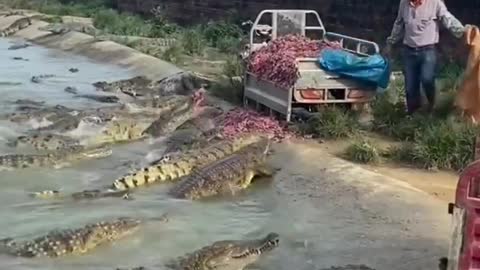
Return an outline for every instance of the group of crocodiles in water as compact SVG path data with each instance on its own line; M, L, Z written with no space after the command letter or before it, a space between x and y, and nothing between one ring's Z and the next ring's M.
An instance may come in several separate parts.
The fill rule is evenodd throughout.
M156 182L176 182L167 194L175 198L193 200L219 195L232 195L249 187L255 176L272 176L276 171L267 165L271 143L270 139L259 134L244 134L232 139L224 139L216 126L204 124L213 116L221 116L222 110L206 104L204 90L180 92L164 89L153 96L144 94L155 90L155 84L142 76L110 83L100 82L93 84L100 90L115 93L139 90L143 94L133 96L133 101L97 109L77 110L59 105L49 106L43 102L28 100L18 100L14 102L17 107L15 112L2 116L3 120L19 123L46 122L46 124L30 130L26 134L10 140L8 146L32 152L0 156L0 168L11 170L38 167L62 167L78 160L105 157L112 154L112 144L133 141L153 137L166 136L167 149L162 157L139 169L134 170L116 179L108 186L66 194L56 190L48 190L32 193L32 196L41 198L82 200L108 197L131 198L130 193L141 186L147 187ZM75 229L55 230L28 241L17 241L9 237L0 240L0 251L16 256L27 257L56 257L87 253L100 246L117 240L137 231L146 220L132 217L120 217L91 223ZM218 241L177 259L161 265L170 269L197 270L217 269L239 270L255 262L264 254L278 246L279 234L272 232L260 239ZM100 127L101 132L83 141L68 134L82 123ZM167 221L166 215L153 221ZM143 266L131 269L150 269Z

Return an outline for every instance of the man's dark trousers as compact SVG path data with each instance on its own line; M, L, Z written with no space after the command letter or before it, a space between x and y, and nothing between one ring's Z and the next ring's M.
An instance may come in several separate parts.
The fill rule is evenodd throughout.
M436 92L435 81L435 73L437 61L436 50L434 45L413 48L404 45L403 52L403 60L405 81L405 85L407 105L407 112L410 114L418 110L421 106L421 86L423 89L429 105L428 110L432 111L435 101Z

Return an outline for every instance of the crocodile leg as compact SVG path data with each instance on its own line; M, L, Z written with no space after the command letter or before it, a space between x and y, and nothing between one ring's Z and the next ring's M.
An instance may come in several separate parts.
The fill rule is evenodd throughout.
M266 165L258 165L258 167L256 169L256 174L259 176L264 176L269 177L274 175L277 170L271 166L264 164Z

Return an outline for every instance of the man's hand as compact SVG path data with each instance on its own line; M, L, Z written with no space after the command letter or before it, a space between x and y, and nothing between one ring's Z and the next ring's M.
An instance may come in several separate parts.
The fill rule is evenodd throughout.
M468 24L467 23L464 27L464 33L465 33L474 26L471 26L473 25Z
M383 57L387 58L388 59L392 58L391 57L392 46L391 44L387 44L384 49L383 49L381 53Z

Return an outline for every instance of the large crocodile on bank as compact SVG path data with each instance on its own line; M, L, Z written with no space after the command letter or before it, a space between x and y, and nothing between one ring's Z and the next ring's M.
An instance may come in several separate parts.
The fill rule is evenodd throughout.
M0 170L6 170L21 169L39 167L48 167L61 168L67 166L76 161L95 158L101 158L109 156L112 154L111 148L103 145L92 147L87 147L80 145L75 145L55 151L43 154L9 154L0 156Z
M143 96L154 96L183 95L190 95L197 89L207 82L197 74L190 72L180 72L164 78L160 80L151 80L145 76L136 76L129 79L125 79L112 82L100 81L93 84L98 90L108 92L120 92L134 97Z
M203 168L195 170L170 190L169 195L177 198L195 200L221 194L234 194L241 190L245 189L249 186L254 177L259 176L272 176L275 171L266 164L266 160L270 147L270 140L265 138L260 141L247 146L232 155L217 161Z
M221 141L204 148L188 151L181 155L175 157L168 161L150 166L145 167L121 177L115 180L110 188L117 190L133 189L138 187L156 182L174 181L189 174L195 169L204 167L211 163L221 159L253 143L260 141L264 138L257 134L246 134L235 138Z
M32 24L32 18L30 17L22 17L13 22L11 25L4 29L0 31L0 37L7 37L12 35L19 31L28 27Z
M54 35L59 35L67 33L73 31L79 32L94 36L98 33L99 33L99 30L94 27L93 25L80 22L64 22L60 23L52 23L38 28L39 30L44 31L50 32Z
M279 246L280 236L276 233L271 232L264 237L259 239L245 240L227 240L217 241L209 245L187 254L164 264L166 268L174 270L241 270L257 261L274 249ZM142 266L128 269L122 268L118 268L115 270L147 270L151 268Z
M38 237L31 240L17 243L13 238L5 238L0 240L0 251L7 254L15 256L31 258L38 257L48 257L53 258L68 255L80 255L91 251L99 246L107 244L125 237L137 231L143 222L139 219L127 217L121 217L116 219L88 224L76 229L53 230L43 236ZM162 217L160 221L167 221L166 217Z

